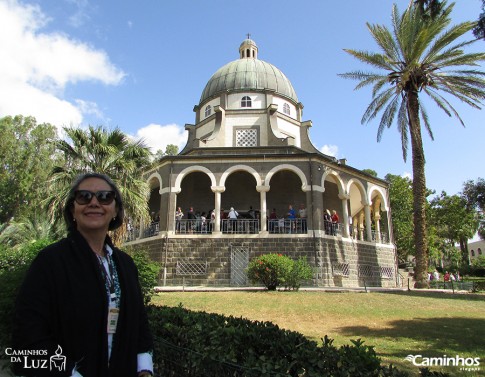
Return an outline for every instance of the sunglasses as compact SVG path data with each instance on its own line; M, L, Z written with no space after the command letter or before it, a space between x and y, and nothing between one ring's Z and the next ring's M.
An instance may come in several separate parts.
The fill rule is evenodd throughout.
M80 205L85 205L89 204L94 196L95 196L100 205L108 205L112 203L116 196L116 192L112 191L105 190L94 192L87 190L78 190L74 192L74 200Z

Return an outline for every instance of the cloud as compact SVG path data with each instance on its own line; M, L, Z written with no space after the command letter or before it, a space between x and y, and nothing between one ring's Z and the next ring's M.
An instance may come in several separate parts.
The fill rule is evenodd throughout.
M125 76L124 72L111 63L106 53L80 41L75 40L63 34L54 32L46 33L42 32L42 28L52 21L37 5L22 4L15 0L0 1L0 24L2 28L0 35L0 46L2 46L2 56L0 63L0 116L21 114L35 116L38 122L49 122L57 126L70 125L79 125L82 121L85 107L79 105L88 101L81 99L77 101L63 98L64 87L83 81L98 82L108 85L119 85Z
M412 173L408 172L405 172L401 174L402 179L403 178L407 178L412 180Z
M73 4L76 8L76 12L69 17L69 24L76 28L82 26L90 21L90 17L87 10L93 7L89 4L88 0L67 0L67 2Z
M142 138L151 149L152 153L155 153L159 150L165 151L166 146L169 144L173 144L178 146L180 152L187 142L187 131L182 127L175 124L162 125L156 124L150 124L137 130L135 137L137 139Z
M330 156L337 157L338 157L339 150L338 146L334 145L324 145L324 146L320 148L320 151L325 154Z

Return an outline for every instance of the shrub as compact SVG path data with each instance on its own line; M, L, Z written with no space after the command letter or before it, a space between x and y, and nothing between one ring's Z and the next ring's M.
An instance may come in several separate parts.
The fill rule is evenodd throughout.
M0 350L2 350L10 343L11 337L13 311L18 290L30 265L31 262L40 250L52 243L51 240L46 239L26 244L17 249L5 246L0 246L0 339Z
M247 271L248 277L253 284L262 284L269 290L276 290L276 287L283 285L287 289L293 289L298 290L303 280L311 279L313 275L313 271L304 258L300 258L296 261L284 255L271 253L259 257L252 260L249 264Z
M151 299L155 293L154 288L157 285L161 266L160 263L151 260L148 254L145 250L139 249L129 248L125 250L132 258L138 270L138 277L145 304L146 305L150 303Z
M285 289L293 289L298 290L300 287L303 280L307 280L313 278L313 271L311 267L304 258L300 257L297 261L293 261L291 269L287 273L285 277L285 284L284 282Z
M276 290L276 287L285 283L285 279L292 268L293 262L290 258L281 254L276 254L272 253L270 254L266 254L252 260L249 264L247 271L248 277L253 284L261 283L269 290Z
M154 338L154 363L158 373L164 376L196 376L200 377L227 376L264 377L303 376L307 377L322 376L385 376L402 377L408 375L392 367L381 366L381 362L372 347L366 345L360 340L352 341L352 345L348 345L338 348L333 345L333 340L325 337L321 346L297 332L281 329L276 325L269 322L251 321L246 319L207 313L190 311L180 307L164 307L148 306L148 315Z

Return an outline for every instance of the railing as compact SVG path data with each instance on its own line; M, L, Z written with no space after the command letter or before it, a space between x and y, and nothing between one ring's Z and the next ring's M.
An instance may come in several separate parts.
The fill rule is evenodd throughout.
M372 242L387 243L388 243L388 238L387 233L382 232L378 232L373 230L371 233L372 235Z
M342 230L343 224L339 223L333 223L330 221L324 221L324 226L325 234L328 235L338 236L342 234Z
M260 229L260 224L258 219L223 219L221 222L221 230L223 234L254 234L259 233Z
M276 234L307 234L307 219L287 219L281 218L283 219L272 219L268 220L268 229L269 233Z
M307 234L307 219L283 219L271 219L267 220L267 229L270 234ZM221 220L220 231L224 234L258 234L261 230L259 219L239 219L225 219ZM175 234L209 234L214 231L215 225L210 219L183 219L175 221ZM343 224L324 221L324 230L326 235L335 236L342 236ZM158 235L160 231L160 226L159 222L153 222L143 230L142 238L152 237ZM387 232L381 232L371 231L372 242L389 243L389 238ZM138 227L128 226L127 241L133 241L140 237L140 230ZM350 227L350 236L354 239L361 240L362 235L365 239L365 232L355 227Z
M195 219L182 219L180 220L176 220L175 225L175 230L176 234L205 234L212 233L214 224L209 221L211 220Z

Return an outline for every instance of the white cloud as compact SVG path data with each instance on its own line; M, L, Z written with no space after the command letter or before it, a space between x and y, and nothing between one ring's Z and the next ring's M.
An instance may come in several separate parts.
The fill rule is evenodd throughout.
M70 125L78 125L82 122L84 107L79 105L86 100L72 102L62 97L66 85L86 81L99 82L109 85L119 84L125 75L122 71L111 63L106 53L87 44L60 33L43 33L42 28L52 20L44 14L39 6L20 3L16 0L0 1L0 24L2 28L0 35L0 46L2 46L2 56L0 63L0 116L21 114L35 116L38 122L49 122L57 126Z
M164 125L150 124L137 130L136 135L133 136L138 139L143 138L147 146L151 148L152 153L156 153L160 149L164 151L168 144L173 144L179 146L179 153L187 142L187 131L182 127L175 124Z
M338 157L339 150L338 146L334 145L324 145L324 146L320 148L320 151L325 154L334 157Z
M408 172L403 172L405 173L401 174L402 179L403 178L407 178L412 180L412 173Z
M72 4L76 7L76 12L69 17L69 22L71 26L75 27L79 27L89 22L90 18L88 13L88 9L92 7L87 0L66 0Z

